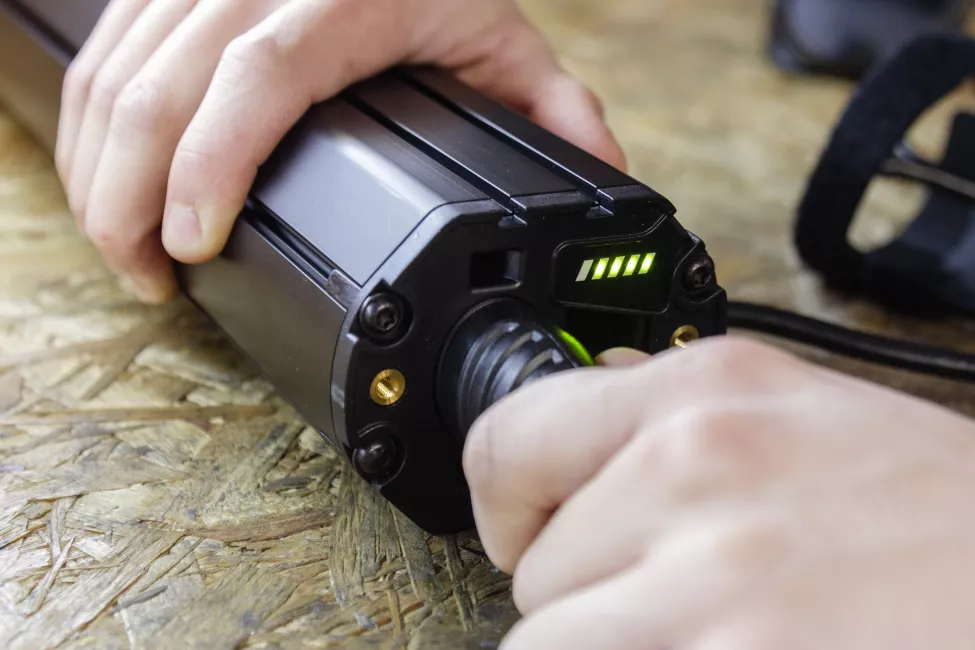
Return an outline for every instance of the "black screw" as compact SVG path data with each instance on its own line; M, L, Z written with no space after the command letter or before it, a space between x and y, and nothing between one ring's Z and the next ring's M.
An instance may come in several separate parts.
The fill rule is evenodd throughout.
M697 291L705 288L711 284L714 279L715 270L713 261L708 255L702 255L695 258L686 268L683 279L683 285L686 290L691 291Z
M367 298L360 311L359 320L363 329L369 336L379 339L387 339L396 333L403 319L403 310L401 302L393 296L388 294L377 294Z
M373 478L380 477L387 473L392 466L395 455L395 449L391 441L379 439L356 449L353 455L353 461L356 468L363 475Z

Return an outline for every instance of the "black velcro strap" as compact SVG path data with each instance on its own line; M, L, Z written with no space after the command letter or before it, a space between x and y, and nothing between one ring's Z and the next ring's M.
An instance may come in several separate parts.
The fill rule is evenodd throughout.
M975 247L975 202L970 198L942 189L934 189L929 195L925 205L900 236L886 246L865 254L865 293L884 304L919 312L938 312L949 306L975 312ZM938 168L955 178L975 180L975 116L964 113L955 116L945 157Z
M923 36L901 49L893 58L869 75L855 93L812 177L798 211L794 241L803 260L836 288L868 297L894 307L928 311L946 307L975 312L975 258L970 258L967 269L957 258L968 239L975 238L975 203L952 192L933 188L925 208L901 237L882 249L864 255L851 246L846 236L871 180L880 174L911 126L925 111L975 73L975 40L953 35ZM960 114L955 120L947 154L939 169L975 181L975 117Z

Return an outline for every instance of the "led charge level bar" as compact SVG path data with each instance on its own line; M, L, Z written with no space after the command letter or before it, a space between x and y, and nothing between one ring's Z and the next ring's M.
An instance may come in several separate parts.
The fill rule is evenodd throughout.
M613 260L611 268L609 274L608 278L614 278L618 276L622 268L625 257L618 257Z
M641 275L649 272L655 257L655 253L647 253L640 268L639 272Z
M639 254L630 256L630 257L626 264L626 268L623 275L626 276L632 276L636 270L639 262L640 256Z
M596 268L592 279L596 280L600 279L604 276L609 260L607 259L600 259L596 264Z
M656 253L645 253L613 258L591 259L583 261L576 278L576 282L583 282L589 280L599 280L605 278L618 278L622 272L623 277L631 276L635 274L644 275L650 272Z

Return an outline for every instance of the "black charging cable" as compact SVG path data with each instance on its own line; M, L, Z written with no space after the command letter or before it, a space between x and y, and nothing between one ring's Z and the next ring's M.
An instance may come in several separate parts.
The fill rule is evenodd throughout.
M780 309L738 301L730 301L728 314L730 327L760 332L861 360L902 369L956 380L975 381L975 355L929 345L900 340L849 329Z

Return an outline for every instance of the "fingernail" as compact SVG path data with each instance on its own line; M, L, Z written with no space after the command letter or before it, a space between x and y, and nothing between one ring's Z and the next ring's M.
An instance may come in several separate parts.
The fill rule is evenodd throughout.
M176 204L171 206L165 215L163 223L163 240L168 251L175 255L192 255L196 253L202 244L202 227L200 219L195 209L189 206Z
M599 365L620 367L637 365L645 362L650 359L650 355L641 351L629 348L614 348L606 351L597 356L596 360Z

